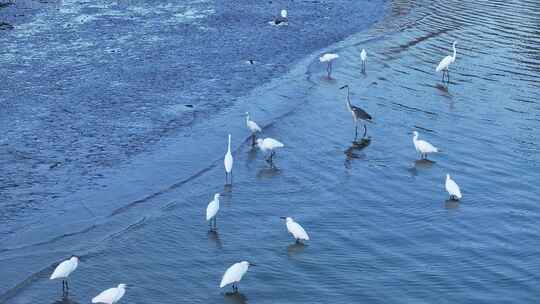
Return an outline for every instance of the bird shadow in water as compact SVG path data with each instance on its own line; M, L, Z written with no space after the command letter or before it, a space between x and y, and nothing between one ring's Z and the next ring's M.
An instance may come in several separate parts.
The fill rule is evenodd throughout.
M257 158L258 152L257 154L258 150L256 147L251 147L251 148L248 152L248 156L247 158L250 163L256 160Z
M232 191L233 185L231 184L225 184L224 187L223 192L226 193L231 193Z
M327 75L325 75L321 77L321 81L325 83L332 84L336 84L337 82L338 81L334 78L330 76L329 78Z
M360 140L353 141L351 146L344 151L345 155L347 156L347 160L362 158L355 152L359 152L361 151L370 145L371 141L371 138L364 138Z
M239 292L226 292L225 295L225 301L226 303L237 304L243 304L247 303L248 300L246 296L243 294Z
M414 163L414 167L417 169L428 169L432 167L436 162L428 159L419 159L421 160L416 160Z
M218 233L217 230L213 229L215 230L209 230L208 233L208 239L215 244L218 249L222 249L222 243Z
M307 246L306 244L295 242L287 247L287 252L288 256L293 256L299 254L303 252Z
M419 170L428 169L432 167L432 166L437 162L426 159L422 159L418 160L415 160L412 167L408 168L408 170L411 174L413 176L417 176Z
M281 170L278 168L274 166L265 168L259 170L257 174L257 178L271 178L277 176L281 174Z
M459 208L459 201L451 199L447 199L444 205L446 209L455 209Z
M63 294L61 298L51 304L79 304L79 303L71 299L70 299L68 294Z

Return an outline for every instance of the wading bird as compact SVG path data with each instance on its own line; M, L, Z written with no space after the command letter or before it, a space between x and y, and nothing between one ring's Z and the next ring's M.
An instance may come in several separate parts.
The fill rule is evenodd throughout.
M365 49L362 49L360 56L361 57L362 65L362 71L365 72L367 57L367 53Z
M282 9L280 13L281 16L276 18L274 21L274 24L277 25L286 25L288 22L288 13L286 9Z
M264 139L257 139L257 146L265 153L269 152L270 150L270 154L266 160L272 165L273 165L273 157L276 149L284 147L284 144L272 138L266 138Z
M463 197L462 196L460 189L456 182L452 179L451 178L449 174L447 174L446 177L445 187L450 196L450 200L459 200Z
M296 243L301 243L301 241L306 241L310 240L309 236L308 235L301 225L296 222L290 217L281 217L281 219L285 219L286 221L286 225L288 232L292 234L295 239Z
M255 146L256 144L256 134L257 132L261 132L262 130L255 121L251 120L250 121L250 117L249 112L246 112L246 124L251 133L252 142L252 146Z
M228 149L225 155L224 160L225 173L226 181L225 180L226 185L228 184L232 184L232 179L233 157L231 151L231 134L229 134L228 137ZM230 183L228 183L229 177L230 175Z
M92 303L97 303L112 304L116 303L124 296L127 285L125 284L120 284L116 287L110 288L102 292L98 295L92 299Z
M442 69L443 73L442 80L444 83L445 75L446 74L448 83L450 82L449 75L449 68L450 64L454 63L456 59L456 47L457 41L454 41L452 46L453 48L453 55L451 56L449 55L445 57L441 60L439 64L436 68L436 72L440 72Z
M320 62L327 63L327 75L328 79L331 79L332 65L333 60L339 58L339 55L332 53L327 53L325 54L319 58Z
M62 279L62 285L63 283L62 289L64 294L67 294L69 290L68 278L71 273L76 270L78 266L79 258L76 256L72 256L71 258L62 262L58 265L50 276L50 280L58 279Z
M356 141L358 133L358 120L362 120L368 122L372 122L372 117L365 111L359 107L352 105L350 101L350 96L349 87L347 84L339 89L343 89L347 88L347 107L350 112L351 112L355 126L355 141ZM363 138L365 138L367 133L367 127L365 123L363 124L364 128L364 131Z
M216 193L213 200L208 204L206 212L206 220L211 222L210 223L210 230L212 231L216 229L217 227L217 214L219 210L220 206L219 202L220 194Z
M418 139L419 134L416 130L412 133L414 134L413 139L414 146L416 150L420 155L421 159L427 159L427 155L431 153L436 153L440 150L428 142L427 141Z
M242 261L234 264L227 269L223 276L220 285L220 289L227 285L232 284L233 292L238 292L238 283L240 282L250 266L257 266L254 264L246 261Z

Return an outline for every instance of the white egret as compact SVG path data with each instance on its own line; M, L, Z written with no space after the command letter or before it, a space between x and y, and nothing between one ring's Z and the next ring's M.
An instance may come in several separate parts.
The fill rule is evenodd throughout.
M449 55L443 58L440 62L436 68L436 72L440 72L442 69L443 73L443 76L442 81L444 82L445 77L445 73L447 77L447 81L450 82L449 77L449 68L450 64L454 63L456 59L456 47L457 41L454 41L452 46L453 50L453 55L451 56Z
M226 184L228 184L228 178L230 175L230 184L232 184L232 175L233 161L233 157L231 151L231 134L229 134L228 137L228 149L225 155L224 159L224 163L226 178Z
M288 232L292 234L295 239L298 244L302 241L306 241L310 240L309 236L300 224L296 222L290 217L281 217L281 218L286 220L286 225Z
M365 68L367 59L367 53L365 49L362 49L360 56L361 57L362 65L362 71L365 72Z
M74 271L75 271L78 266L79 258L76 256L72 256L71 258L62 262L57 266L53 272L50 277L50 280L58 279L62 279L62 285L63 283L62 289L64 293L67 293L69 289L68 278L70 274Z
M273 158L276 149L284 147L284 144L272 138L266 138L264 139L257 139L257 144L260 149L265 153L269 152L270 150L270 154L269 156L266 160L271 164L273 164Z
M459 187L455 181L451 178L449 174L447 174L446 177L445 187L450 196L450 199L453 200L460 200L462 197L462 195Z
M124 296L127 285L125 284L120 284L116 287L110 288L102 292L98 295L92 299L92 303L97 303L112 304L116 303Z
M210 223L211 230L217 228L217 214L219 210L220 206L219 202L220 194L216 193L213 200L208 204L206 212L206 220L211 222ZM213 225L212 227L212 223L213 221Z
M342 89L347 88L347 107L350 112L351 112L355 126L355 141L356 141L358 133L358 121L361 120L368 122L372 122L372 116L362 109L362 108L352 105L350 101L350 96L349 87L350 86L346 85L339 88ZM365 138L367 133L367 127L365 123L363 124L364 128L364 131L363 138Z
M416 151L421 154L420 155L422 159L427 159L427 155L431 153L436 153L440 150L428 142L427 141L418 139L419 135L417 131L414 131L413 141Z
M250 266L257 266L254 264L246 261L242 261L234 264L227 269L223 276L220 285L220 289L227 285L232 284L233 292L238 292L238 283L240 282Z
M252 139L252 146L255 146L256 144L256 134L257 132L261 132L262 130L255 121L251 120L250 117L249 112L246 112L246 124L248 129L250 130Z
M340 57L339 56L338 54L331 53L327 53L325 54L319 58L320 62L327 63L327 76L330 80L331 76L332 68L332 61Z

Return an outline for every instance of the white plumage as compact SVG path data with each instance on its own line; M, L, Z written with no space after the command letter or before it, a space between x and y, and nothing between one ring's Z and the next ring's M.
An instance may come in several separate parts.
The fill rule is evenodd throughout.
M462 198L462 195L459 187L456 182L452 179L451 178L449 174L447 174L446 177L445 187L450 196L451 199L455 199L454 198L458 200Z
M246 112L246 123L247 127L253 135L254 134L258 132L261 132L262 130L255 121L251 120L250 117L249 112Z
M104 291L92 299L92 303L97 303L112 304L116 303L123 297L125 293L125 288L128 287L124 284L119 284L117 287L111 288Z
M414 133L413 141L416 151L420 153L422 158L427 158L427 154L439 152L438 148L434 147L433 145L428 142L423 140L419 140L418 137L419 136L417 131L412 132Z
M285 19L287 18L288 14L287 10L286 9L282 9L281 12L281 17Z
M258 139L257 142L258 146L263 152L272 151L278 148L280 148L284 147L284 144L283 144L277 140L276 140L272 138L267 138L263 139Z
M327 53L325 54L319 58L320 62L330 62L340 57L339 56L338 54L331 53Z
M443 58L440 62L436 68L436 72L444 71L443 72L443 80L444 82L445 73L448 77L448 82L449 80L449 66L456 61L456 47L457 41L454 41L452 46L453 50L453 54L451 57L450 55Z
M57 266L53 272L50 277L51 280L56 279L64 279L68 277L73 271L75 271L78 266L78 261L79 261L78 257L74 256L69 259L62 262Z
M242 261L234 264L227 269L223 276L220 284L220 288L222 288L230 284L235 284L241 281L241 280L248 270L250 263L246 261ZM237 291L237 287L233 285L233 289Z
M224 165L226 173L226 183L227 181L227 176L231 174L233 166L233 157L231 151L231 134L229 134L228 137L228 148L224 158ZM232 175L231 177L231 184L232 182Z
M214 199L208 204L206 212L206 220L208 221L215 217L217 214L219 210L220 206L219 201L220 195L221 194L217 193L214 195Z
M286 225L288 232L292 234L296 241L310 240L309 236L301 225L293 220L291 217L286 217Z
M361 54L360 54L362 62L365 62L367 59L367 53L365 49L362 49Z

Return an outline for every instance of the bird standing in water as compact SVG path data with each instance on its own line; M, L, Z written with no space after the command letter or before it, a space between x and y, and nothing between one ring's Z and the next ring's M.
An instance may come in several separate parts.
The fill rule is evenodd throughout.
M124 295L125 294L125 290L127 286L126 284L120 284L116 287L110 288L102 292L98 295L92 299L92 303L96 303L113 304L117 303Z
M447 174L446 177L445 187L450 196L451 201L452 200L459 200L463 197L462 196L460 189L456 182L451 178L449 174Z
M273 157L276 149L284 147L284 144L272 138L267 138L263 139L257 139L257 144L260 149L265 153L270 150L270 154L269 156L266 160L273 166Z
M295 239L296 243L301 243L301 241L311 240L310 239L308 235L301 225L296 222L290 217L281 217L281 218L286 220L286 225L288 232L292 234Z
M62 262L58 265L50 276L50 280L58 279L62 279L63 288L62 289L64 294L68 294L69 290L68 278L71 273L75 271L78 266L79 258L76 256L72 256L71 258Z
M232 284L233 292L238 292L238 283L240 282L250 266L257 266L254 264L246 261L242 261L234 264L227 269L223 276L220 285L220 289L227 285Z
M420 155L421 159L427 159L427 155L431 153L436 153L440 150L428 142L427 141L418 139L419 135L417 131L414 131L413 134L414 134L413 139L413 143L417 152L421 154Z
M246 124L251 133L252 142L252 146L255 146L256 144L256 134L257 132L261 132L262 130L255 121L251 120L250 117L249 112L246 112Z
M360 56L361 57L362 65L362 72L365 72L367 57L367 53L365 49L362 49Z
M231 134L229 134L228 137L228 149L225 155L224 159L224 163L226 178L226 185L229 184L232 184L232 173L233 163L233 159L231 151ZM230 177L230 183L229 182L229 175Z
M339 58L339 55L332 53L327 53L325 54L319 58L320 62L325 63L327 63L327 75L328 79L331 79L332 67L332 63L335 59Z
M356 142L358 135L358 121L361 120L368 122L372 122L372 116L370 115L365 111L359 107L352 105L350 101L350 96L349 87L350 86L346 85L339 89L343 89L347 88L347 99L346 101L348 110L351 112L355 126L355 139L354 139ZM363 138L365 138L367 134L367 127L365 123L363 124L364 128L364 131Z
M211 222L210 223L210 231L214 231L217 227L217 214L219 210L220 206L219 197L220 199L220 194L216 193L213 200L208 204L206 212L206 220Z
M442 82L444 82L445 78L445 74L446 76L448 84L450 82L449 75L449 66L456 61L456 47L457 41L454 41L452 46L453 50L453 55L451 56L449 55L442 59L436 68L436 72L440 72L441 70L443 71Z

